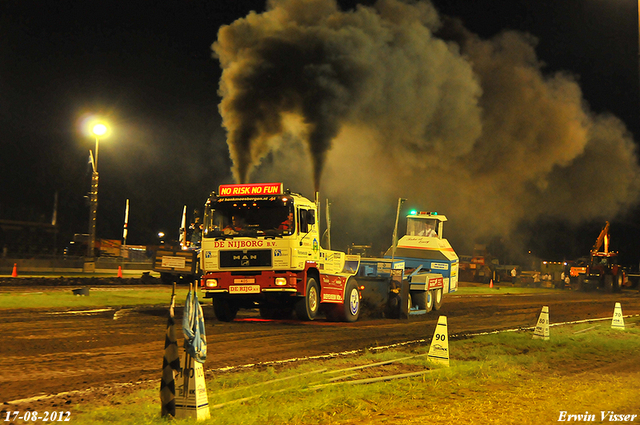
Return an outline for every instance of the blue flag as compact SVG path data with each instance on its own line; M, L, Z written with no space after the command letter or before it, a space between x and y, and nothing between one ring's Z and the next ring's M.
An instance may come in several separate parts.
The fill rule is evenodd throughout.
M198 301L196 292L190 290L186 299L185 308L183 318L183 331L185 336L184 345L184 350L197 361L201 363L205 362L207 355L207 344L206 339L204 318L202 309Z

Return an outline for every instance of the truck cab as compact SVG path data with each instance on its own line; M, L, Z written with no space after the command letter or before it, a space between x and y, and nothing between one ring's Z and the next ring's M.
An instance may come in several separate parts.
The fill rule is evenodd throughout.
M203 273L201 284L206 298L213 298L215 312L218 319L224 321L233 320L239 308L258 308L264 318L285 318L295 310L298 317L304 320L313 320L321 306L331 313L335 310L346 319L355 320L359 311L359 294L355 280L348 285L350 279L358 270L360 256L348 256L341 252L321 248L317 204L300 195L283 189L281 182L268 184L232 185L220 186L218 194L213 193L205 205L204 226L200 262Z
M456 292L458 285L459 258L444 235L444 225L447 221L446 216L433 212L420 212L412 211L407 217L407 232L398 242L396 247L390 247L385 254L385 258L402 259L405 263L405 268L410 271L420 268L420 272L429 272L441 275L443 279L443 293Z

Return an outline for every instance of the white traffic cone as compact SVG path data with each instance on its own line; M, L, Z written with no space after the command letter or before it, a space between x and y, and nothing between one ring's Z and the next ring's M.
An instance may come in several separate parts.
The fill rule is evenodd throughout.
M549 340L549 313L548 306L543 306L536 326L533 335L533 339L540 339Z
M625 330L625 328L621 305L618 301L615 305L613 317L611 327L613 329Z
M439 316L438 322L436 326L427 358L431 361L442 364L449 367L449 357L448 340L447 321L446 316Z

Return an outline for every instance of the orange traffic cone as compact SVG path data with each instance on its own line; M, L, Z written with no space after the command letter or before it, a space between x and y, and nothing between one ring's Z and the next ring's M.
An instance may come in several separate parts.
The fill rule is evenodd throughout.
M120 278L124 277L122 275L122 269L120 265L118 268L118 270L117 277Z
M491 279L490 282L490 286L488 287L493 288L493 279Z
M12 274L12 277L16 277L18 276L17 271L17 263L14 263Z

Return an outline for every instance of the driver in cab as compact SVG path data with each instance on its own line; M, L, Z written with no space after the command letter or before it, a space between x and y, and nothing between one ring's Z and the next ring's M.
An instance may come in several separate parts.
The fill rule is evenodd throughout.
M424 228L419 232L419 236L436 237L437 237L437 233L434 229L434 225L431 223L427 223L425 228Z
M287 219L280 224L278 228L280 230L289 231L289 232L293 231L294 226L293 221L293 213L289 212Z
M223 230L224 234L234 234L242 230L242 226L239 223L235 216L232 216L230 224L226 226Z

